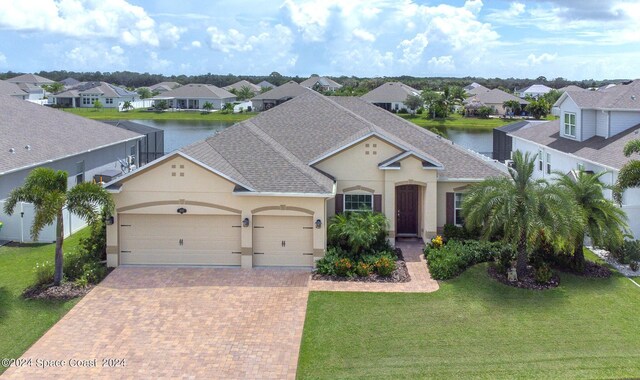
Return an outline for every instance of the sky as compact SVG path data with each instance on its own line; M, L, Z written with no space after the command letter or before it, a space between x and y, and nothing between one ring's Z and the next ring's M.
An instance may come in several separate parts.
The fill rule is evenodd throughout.
M311 74L378 77L403 75L422 76L548 78L564 77L571 80L637 78L640 59L640 0L559 0L537 1L467 0L432 1L402 0L254 0L199 1L181 0L2 0L0 11L0 71L32 72L54 70L111 72L124 70L166 74L206 74L267 75L275 71L285 75L307 76Z

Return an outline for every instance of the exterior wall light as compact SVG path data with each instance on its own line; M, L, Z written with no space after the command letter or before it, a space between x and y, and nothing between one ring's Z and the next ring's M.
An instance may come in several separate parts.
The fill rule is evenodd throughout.
M108 225L113 225L114 223L114 217L112 216L110 216L105 219L105 224Z
M178 208L177 211L177 213L181 214L181 215L186 213L187 212L186 208L180 207L182 208Z
M247 217L243 219L242 223L243 227L248 227L250 223L249 217L248 219Z
M316 229L320 229L322 226L322 221L319 219L318 219L315 221L315 225Z

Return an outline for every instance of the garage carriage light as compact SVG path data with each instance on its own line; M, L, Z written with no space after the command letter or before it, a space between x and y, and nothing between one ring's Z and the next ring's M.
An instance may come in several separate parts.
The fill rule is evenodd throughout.
M177 213L181 214L181 215L186 213L187 212L186 208L180 207L182 208L178 208L177 211Z
M114 217L112 216L110 216L105 219L105 224L108 225L113 225L114 223Z
M243 227L248 227L250 223L250 222L249 218L244 218L242 222Z
M322 221L319 219L318 218L315 222L315 225L316 229L320 229L322 225Z

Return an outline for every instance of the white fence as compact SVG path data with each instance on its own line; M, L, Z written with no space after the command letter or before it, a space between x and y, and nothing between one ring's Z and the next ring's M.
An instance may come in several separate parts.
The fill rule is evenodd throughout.
M44 105L49 104L49 100L47 99L25 99L26 101L41 105Z
M16 205L14 213L10 216L0 211L0 222L3 222L3 226L0 230L0 240L8 240L20 242L33 242L30 233L34 218L34 208L32 204L20 202ZM64 230L64 234L65 238L83 228L87 225L85 221L65 209L63 210ZM56 239L55 223L45 227L39 235L38 242L54 242ZM0 210L2 210L5 202L0 200Z
M145 108L153 107L154 100L150 99L141 99L143 100L132 101L130 102L132 107L132 109ZM118 105L118 109L119 113L124 111L123 107L125 102L120 102Z

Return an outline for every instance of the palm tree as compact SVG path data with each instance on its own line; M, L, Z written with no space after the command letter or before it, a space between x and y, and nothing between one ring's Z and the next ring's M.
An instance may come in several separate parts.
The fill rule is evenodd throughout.
M207 101L207 103L206 101L202 107L206 112L210 112L214 107L212 103Z
M622 194L624 190L634 187L640 187L640 160L632 159L625 164L619 171L617 181L616 187L614 190L614 198L620 205L622 201ZM626 157L630 157L633 153L640 153L640 139L635 139L626 143L623 152Z
M576 226L581 222L574 199L559 186L552 185L543 180L533 180L536 155L515 151L513 157L514 166L509 169L509 177L492 177L470 187L463 200L462 210L466 227L471 229L480 228L485 239L501 233L507 241L517 246L517 259L516 270L519 278L527 273L528 249L542 236L555 237L554 242L564 242L566 236L574 236L574 231L583 226Z
M251 98L255 96L255 93L247 86L242 86L236 95L239 101L240 100L246 100Z
M133 109L133 106L131 101L125 101L123 104L122 109L126 112L131 109Z
M624 211L609 200L604 197L603 190L610 187L603 184L599 179L609 172L601 172L597 174L591 174L580 170L575 177L562 173L558 173L557 184L566 189L572 196L580 209L584 228L576 234L573 257L575 269L580 271L584 269L585 260L583 250L583 245L585 234L589 235L595 244L600 246L611 239L621 242L628 227Z
M503 101L503 106L505 109L509 109L513 114L516 114L520 112L521 108L520 102L516 100L508 100L504 102Z
M99 207L111 211L114 205L110 196L101 186L94 183L87 182L79 184L68 191L67 186L67 173L63 171L58 171L48 168L36 168L29 173L23 185L12 190L5 202L4 211L7 215L12 215L18 202L24 202L33 203L35 210L35 216L31 229L32 239L37 240L39 233L46 226L56 222L56 237L54 285L59 286L63 277L63 245L64 237L63 208L92 224L96 221L100 214L95 210Z

